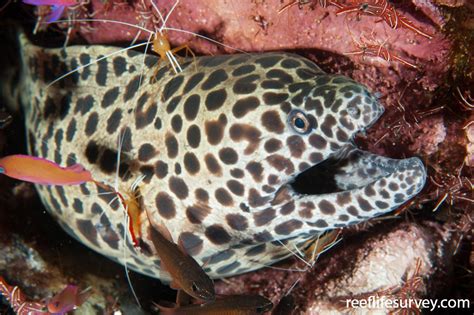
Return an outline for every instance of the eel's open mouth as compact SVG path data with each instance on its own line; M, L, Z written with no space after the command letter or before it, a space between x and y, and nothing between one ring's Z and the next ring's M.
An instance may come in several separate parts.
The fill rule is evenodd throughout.
M398 160L376 155L359 149L352 145L348 145L328 159L299 174L291 185L295 193L303 195L323 195L336 193L345 191L358 190L379 184L378 186L385 187L390 193L381 193L388 199L392 199L388 196L392 193L397 196L391 201L397 204L403 203L419 192L422 188L426 180L426 171L420 159L416 158L411 158Z

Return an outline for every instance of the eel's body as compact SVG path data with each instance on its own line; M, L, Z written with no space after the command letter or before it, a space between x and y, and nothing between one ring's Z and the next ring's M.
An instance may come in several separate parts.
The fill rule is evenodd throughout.
M118 189L126 193L140 175L146 176L140 187L141 231L144 252L134 248L128 239L125 255L123 248L126 227L123 210L119 202L93 184L62 187L37 186L43 203L64 229L92 249L147 275L167 280L167 275L160 271L160 263L149 238L150 225L146 212L154 224L163 224L170 230L175 241L180 239L187 250L213 278L225 277L257 269L292 255L286 247L300 246L326 230L357 223L390 211L414 196L425 184L425 170L419 159L393 160L358 150L352 144L353 135L373 124L384 110L365 87L343 76L326 74L310 61L294 54L280 53L200 57L183 65L184 71L176 76L163 62L155 79L151 79L158 58L128 51L84 68L49 87L47 83L70 70L118 50L114 47L94 46L75 46L64 49L45 49L33 45L20 36L23 66L20 83L30 154L50 159L62 165L81 163L97 179L112 183L118 179ZM119 134L124 136L119 177L115 175ZM144 78L139 79L144 67Z

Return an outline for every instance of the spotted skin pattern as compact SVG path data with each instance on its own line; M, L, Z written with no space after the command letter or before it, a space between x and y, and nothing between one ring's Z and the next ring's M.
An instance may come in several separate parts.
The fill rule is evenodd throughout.
M118 136L123 135L118 189L126 193L139 175L146 175L140 191L142 250L137 249L127 240L127 254L123 254L125 227L123 209L112 193L90 183L74 187L37 186L42 200L50 212L67 232L94 250L139 272L166 280L169 276L160 270L160 262L148 236L153 224L163 224L169 229L175 242L180 239L186 249L205 269L212 278L220 278L254 270L290 256L286 247L299 247L326 230L355 224L393 210L420 191L425 181L425 170L419 159L394 160L374 155L355 148L352 143L354 135L372 125L384 110L365 87L344 76L326 74L309 60L293 54L275 53L203 57L183 63L183 72L175 75L166 65L156 71L157 58L130 51L119 54L82 69L47 88L47 84L64 73L117 50L113 47L93 46L75 46L65 49L44 49L33 45L21 36L23 64L22 101L27 119L28 145L31 154L53 160L62 165L80 163L98 179L111 183L115 181ZM298 176L313 166L327 164L332 172L319 175L329 177L334 190L318 193L306 193L295 188ZM305 130L301 131L301 122L293 118L305 117Z

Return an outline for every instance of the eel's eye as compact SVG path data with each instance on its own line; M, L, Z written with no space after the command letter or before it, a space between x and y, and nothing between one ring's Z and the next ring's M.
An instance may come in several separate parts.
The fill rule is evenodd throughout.
M289 115L289 122L291 126L297 133L302 134L307 134L311 129L311 124L309 120L303 112L297 110L293 110Z

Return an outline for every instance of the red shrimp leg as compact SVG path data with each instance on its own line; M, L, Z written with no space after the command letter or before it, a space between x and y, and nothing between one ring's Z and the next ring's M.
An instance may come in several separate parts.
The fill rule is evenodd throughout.
M423 31L419 28L418 28L410 21L405 17L400 15L399 14L400 22L404 27L409 29L417 33L422 36L427 37L425 38L432 39L433 37L433 36Z

